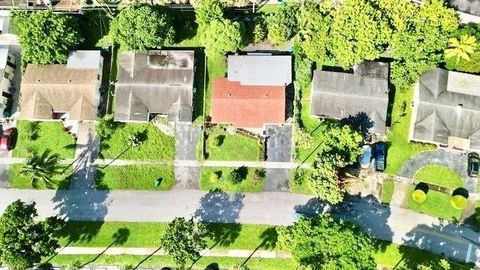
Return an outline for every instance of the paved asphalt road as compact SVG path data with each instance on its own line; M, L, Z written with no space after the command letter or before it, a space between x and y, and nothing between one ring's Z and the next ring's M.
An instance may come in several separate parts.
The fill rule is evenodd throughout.
M164 192L130 191L96 191L92 190L76 191L45 191L0 189L0 209L1 213L8 204L17 199L36 202L41 217L57 214L75 220L136 221L168 221L177 216L189 217L194 216L202 220L218 222L235 222L257 224L283 225L292 223L292 216L295 211L304 212L322 212L323 204L310 196L277 192L270 192L243 194L209 193L196 190L176 190ZM417 247L428 250L460 260L480 263L480 235L464 225L443 224L437 219L401 208L391 207L375 203L369 203L365 200L354 200L332 210L334 214L359 223L364 230L377 238Z

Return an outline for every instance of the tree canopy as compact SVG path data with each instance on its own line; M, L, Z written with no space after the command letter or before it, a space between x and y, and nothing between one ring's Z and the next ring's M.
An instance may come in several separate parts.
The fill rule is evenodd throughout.
M293 256L300 264L311 267L313 269L335 270L339 269L350 270L371 270L376 269L376 263L373 256L375 251L372 239L361 231L356 225L340 220L336 220L328 215L323 215L310 219L302 218L293 225L285 227L280 227L277 229L279 235L278 240L281 247L291 251Z
M341 185L338 175L338 170L342 167L352 164L356 161L361 153L360 144L363 138L358 132L348 125L341 125L337 123L330 123L328 126L318 147L318 153L313 165L313 171L312 176L309 180L309 184L312 189L319 198L334 204L341 202L343 200L344 186Z
M206 241L204 238L206 235L206 230L203 224L193 221L193 219L188 220L178 217L171 222L169 224L164 234L161 238L161 244L166 253L173 257L176 264L183 268L186 264L188 260L193 261L200 257L200 251L207 247Z
M120 12L111 23L110 28L110 35L112 39L123 47L128 50L145 50L153 48L160 48L164 46L172 44L174 40L175 33L170 19L167 15L165 10L148 5L136 2L119 11Z
M43 64L66 63L68 56L68 51L76 48L83 40L78 30L78 20L74 17L69 15L53 13L52 10L30 12L25 10L12 10L13 29L18 34L22 50L22 61L26 63Z
M32 267L34 263L40 262L43 257L53 255L56 249L60 247L59 243L53 236L61 227L63 222L55 217L48 218L44 221L34 221L38 216L37 211L35 207L35 203L27 203L17 200L8 206L3 214L0 218L0 255L1 261L14 270L23 270Z
M203 33L202 38L203 44L206 48L207 54L224 54L228 52L233 52L237 51L240 47L243 41L244 37L244 28L241 22L232 21L228 19L222 19L220 20L215 20L210 23Z
M286 7L281 9L278 12L271 14L266 18L268 33L267 38L274 44L281 44L289 40L293 35L296 31L296 18L295 14L296 6L290 4Z
M391 30L381 11L369 0L347 0L342 2L334 12L333 21L331 28L331 37L330 42L331 50L340 66L347 68L364 60L372 60L378 58L387 46L389 38L391 34Z

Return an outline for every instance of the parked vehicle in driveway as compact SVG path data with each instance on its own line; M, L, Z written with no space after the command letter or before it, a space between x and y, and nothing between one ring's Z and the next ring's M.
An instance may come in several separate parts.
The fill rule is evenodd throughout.
M480 157L478 153L473 152L468 155L468 175L471 177L478 177L480 165Z
M380 142L376 144L375 143L374 149L375 169L378 171L384 171L385 169L385 154L386 146L384 142Z
M0 135L0 150L3 151L8 151L12 149L14 145L13 142L15 134L14 130L11 129L7 129L3 131L2 135Z
M360 157L359 161L361 168L365 169L369 168L371 162L372 154L372 150L371 146L367 145L364 145L362 148L362 154Z

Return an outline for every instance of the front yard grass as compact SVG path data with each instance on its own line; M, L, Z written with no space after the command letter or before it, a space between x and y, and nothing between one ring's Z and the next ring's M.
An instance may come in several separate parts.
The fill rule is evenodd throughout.
M30 121L18 120L16 125L18 136L16 146L13 152L13 157L22 157L20 158L28 157L32 151L35 151L41 153L48 149L53 153L59 154L61 158L66 159L73 158L75 154L75 150L76 146L74 137L70 134L64 131L62 123L59 121L50 121L36 122L38 123L36 135L34 140L31 141L29 129Z
M426 214L432 216L442 218L450 221L454 221L459 219L463 211L452 208L451 203L451 196L452 195L436 191L430 189L427 194L425 202L421 203L414 201L411 195L416 188L412 185L408 190L409 209L417 212Z
M436 148L434 145L421 143L409 142L409 137L410 122L412 113L411 104L413 96L413 89L400 89L395 91L394 101L391 119L391 130L388 134L388 139L389 145L387 151L386 173L391 174L397 174L403 164L412 157L417 154L424 151L432 151Z
M207 140L206 138L207 155L207 159L211 160L240 161L256 161L260 160L261 148L259 139L241 134L230 134L220 128L212 128L206 130Z
M382 189L382 197L381 202L387 204L388 204L391 202L393 195L395 187L395 185L394 181L390 179L386 179L383 184Z
M312 171L313 170L307 169L299 169L301 168L292 170L290 179L289 180L289 187L291 192L305 194L314 195L314 193L310 186L308 184L307 179L311 177Z
M173 166L169 165L162 166L154 165L133 165L131 166L109 166L105 168L97 168L95 180L97 189L106 189L143 190L169 190L174 184L175 180ZM155 186L155 181L160 178L161 180L159 187Z
M143 247L158 248L160 238L167 227L167 223L131 222L81 222L69 221L66 226L60 233L62 237L60 241L62 246L103 247L110 245L128 247ZM261 250L280 250L277 245L275 227L266 225L232 224L211 223L206 226L217 238L208 240L208 247L216 249L240 249L253 250L257 248ZM383 266L394 268L402 266L406 269L413 269L419 264L441 260L442 256L418 249L405 246L401 246L388 242L375 240L377 250L374 256L377 263ZM147 256L132 256L128 255L114 256L100 254L99 258L95 255L83 255L79 256L57 255L50 262L54 264L67 265L73 261L78 260L84 263L96 258L93 264L100 265L136 265ZM248 262L249 269L298 269L298 264L292 259L261 259L251 258ZM218 263L220 267L229 268L239 263L243 263L247 258L226 258L204 257L193 267L205 270L205 266L211 263ZM170 257L166 256L152 256L141 265L148 267L174 265ZM466 264L452 263L452 269L466 270L471 268ZM114 235L122 230L125 236L124 241L114 242ZM265 242L270 242L270 245L261 244Z
M159 161L164 160L173 160L175 153L175 138L164 134L152 124L137 124L129 123L119 126L113 133L110 138L103 141L102 140L100 156L105 159L146 160L155 160ZM146 141L137 147L133 148L129 148L129 137L137 133L141 133L146 131Z
M38 181L35 187L31 187L31 178L27 176L20 175L20 171L25 164L11 164L10 167L9 183L11 188L26 189L47 189L43 181ZM57 189L63 190L68 189L70 185L70 181L73 173L73 169L71 165L65 168L65 172L62 171L63 173L55 175L52 180L57 183Z
M463 181L462 177L455 172L448 168L443 166L433 165L428 165L423 167L417 171L414 178L417 182L421 182L430 183L435 185L452 189L457 189L455 188L463 187Z
M265 183L265 171L258 171L261 172L258 177L254 171L262 169L247 168L248 172L245 179L241 183L235 184L229 180L231 172L237 168L225 167L202 167L201 172L201 180L200 185L202 190L212 190L219 189L224 191L233 192L260 192L263 190Z

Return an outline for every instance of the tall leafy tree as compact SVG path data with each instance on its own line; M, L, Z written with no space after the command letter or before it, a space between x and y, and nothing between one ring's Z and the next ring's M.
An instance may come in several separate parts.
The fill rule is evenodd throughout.
M312 268L312 269L335 270L339 269L348 270L372 270L376 269L376 263L374 259L375 250L372 239L361 231L356 225L340 220L336 220L328 215L324 215L310 219L302 218L293 225L285 227L280 227L277 229L279 235L278 240L281 247L291 251L294 258L301 264Z
M458 19L453 9L446 7L443 0L426 0L422 5L415 7L405 4L404 5L409 7L407 11L414 15L403 16L403 20L399 19L391 39L390 46L391 52L396 61L392 68L392 82L398 87L407 87L417 81L421 74L437 66L442 59L444 51L448 46L448 39L458 27ZM394 11L398 15L401 11ZM399 0L400 2L409 0Z
M311 60L316 62L319 67L330 57L327 51L327 44L330 42L329 37L330 27L333 18L331 17L332 6L330 1L326 1L321 4L315 3L306 3L300 6L297 14L298 30L296 37L298 39L299 43L302 48L305 55Z
M318 147L318 153L313 165L314 170L312 176L308 181L311 188L320 199L325 200L333 204L340 203L343 199L343 195L345 186L341 184L338 174L338 170L343 167L355 163L361 152L360 144L363 138L358 132L348 125L342 125L335 123L330 123L323 136L322 141Z
M330 34L331 38L329 45L332 52L338 64L345 68L349 67L364 60L372 60L378 58L387 46L391 33L391 29L385 19L381 11L376 7L376 3L370 0L346 0L335 10Z
M60 247L59 243L53 236L62 226L63 222L55 217L48 218L44 221L36 221L38 215L35 207L35 203L28 204L18 200L8 206L3 214L0 218L0 260L11 269L16 270L22 270L30 268L36 263L40 262L43 257L53 255L56 249Z
M64 14L53 13L52 10L30 12L23 10L12 10L13 29L19 36L22 52L22 61L26 63L41 64L66 63L68 56L68 51L74 49L83 39L78 30L78 20L72 16Z
M237 51L240 47L244 39L244 25L240 22L232 21L228 19L223 19L219 20L215 20L211 22L202 34L202 40L203 44L206 48L207 54L211 55L214 54L224 54L228 52L233 52Z
M171 21L167 14L165 9L135 2L135 3L129 5L121 11L111 23L110 28L110 35L112 39L126 49L131 50L145 50L153 48L160 48L173 43L175 34Z
M195 7L196 22L199 26L201 32L205 30L209 23L213 21L222 20L223 18L223 9L221 3L217 0L205 0L200 3L195 3L194 7Z
M268 33L267 38L274 44L281 44L289 40L293 35L296 31L296 18L295 14L296 10L296 6L290 4L286 7L281 9L278 12L271 14L266 18Z
M187 261L194 261L200 257L200 252L207 247L206 240L204 239L206 235L206 229L203 224L193 221L193 219L187 220L178 216L171 222L169 224L164 234L161 238L161 244L166 253L173 257L175 263L182 268L186 265Z
M34 152L28 157L24 166L20 169L20 174L31 178L31 182L30 185L35 188L38 184L38 182L43 182L47 188L51 188L55 187L57 183L53 180L53 176L59 173L60 168L59 163L61 159L58 154L53 154L48 150L46 150L40 154Z

